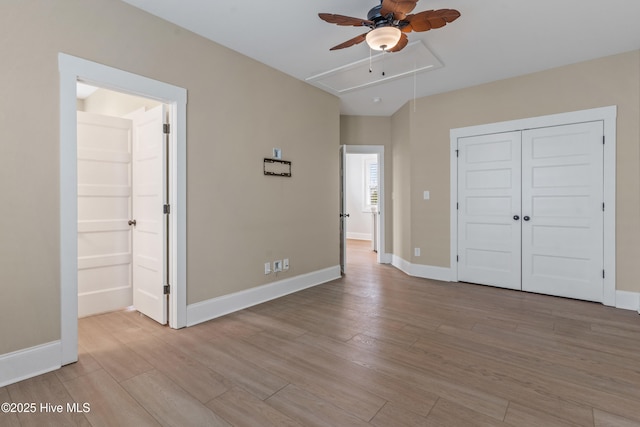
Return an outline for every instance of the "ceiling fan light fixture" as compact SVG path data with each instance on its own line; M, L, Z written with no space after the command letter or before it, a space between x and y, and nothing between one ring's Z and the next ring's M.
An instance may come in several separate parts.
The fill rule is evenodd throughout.
M401 37L401 32L398 28L390 26L386 26L382 27L379 27L372 30L366 34L366 41L371 49L380 51L384 50L386 51L396 46Z

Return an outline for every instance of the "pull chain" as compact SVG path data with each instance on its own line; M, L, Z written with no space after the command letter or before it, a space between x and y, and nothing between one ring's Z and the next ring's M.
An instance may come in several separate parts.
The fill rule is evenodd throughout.
M385 76L384 65L384 64L386 53L387 52L385 48L383 48L382 51L382 76ZM369 73L372 73L373 70L372 65L372 49L370 48L369 68Z

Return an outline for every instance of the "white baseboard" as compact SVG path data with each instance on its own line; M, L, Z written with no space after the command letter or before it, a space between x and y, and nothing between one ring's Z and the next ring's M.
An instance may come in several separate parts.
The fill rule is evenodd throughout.
M133 305L133 292L130 286L125 287L110 289L84 293L78 293L78 317L80 318L112 311Z
M640 314L640 293L634 292L616 290L615 308L617 308L636 311Z
M402 271L411 276L435 280L446 281L451 281L452 273L450 268L417 264L413 264L393 254L391 264Z
M371 235L371 233L365 233L347 232L347 236L346 234L347 239L358 240L363 240L370 241L372 240Z
M411 264L403 259L399 257L394 254L391 254L392 258L391 263L392 265L408 275L413 275L409 273L411 269Z
M237 311L311 287L337 279L341 277L340 266L335 266L286 279L253 288L193 304L187 306L187 326L191 326Z
M6 354L0 356L0 387L52 371L61 367L61 343L59 340Z
M391 255L391 264L405 273L411 276L444 281L453 281L453 275L451 269L418 264L412 264L401 258L395 255ZM637 311L640 315L640 293L634 292L616 290L615 295L615 308Z

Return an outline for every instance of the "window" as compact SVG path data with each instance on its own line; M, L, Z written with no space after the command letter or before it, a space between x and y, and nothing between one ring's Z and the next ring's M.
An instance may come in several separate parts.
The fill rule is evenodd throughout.
M378 205L378 168L377 159L373 159L369 158L364 160L364 198L365 210L370 210L371 207Z

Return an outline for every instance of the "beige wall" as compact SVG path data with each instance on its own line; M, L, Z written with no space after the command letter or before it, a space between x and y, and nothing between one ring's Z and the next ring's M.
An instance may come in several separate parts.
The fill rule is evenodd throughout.
M394 180L406 180L406 166L410 171L409 202L393 204L399 209L393 212L396 218L409 218L411 246L423 248L421 258L407 257L406 237L393 236L403 247L394 249L399 256L398 249L405 260L418 264L449 267L449 214L450 183L449 176L449 130L456 128L614 105L618 106L617 129L617 208L616 224L617 290L640 291L638 255L640 251L640 50L626 53L424 98L418 100L415 112L405 107L397 112L392 119L392 131L394 135L405 132L404 126L409 126L409 138L394 138L394 155L403 165L395 167ZM422 190L431 190L431 201L422 200ZM401 234L405 236L405 224L401 224ZM400 184L394 181L395 189Z
M411 228L411 162L410 129L410 115L409 104L405 104L392 118L392 148L393 170L392 180L393 184L392 201L394 214L392 231L393 235L393 254L407 261L411 259L413 253L412 249Z
M393 219L392 196L392 182L393 170L391 130L391 117L365 116L354 116L342 115L340 118L340 143L346 145L380 145L384 146L385 154L385 177L384 187L385 189L385 244L384 253L392 254Z
M59 78L57 58L59 51L182 87L188 90L187 121L187 299L190 304L274 281L275 275L264 276L264 262L289 257L291 269L279 275L280 279L339 265L338 190L339 99L121 2L112 0L8 0L0 2L0 58L0 78L2 143L0 147L0 187L5 202L0 229L0 355L60 338L59 223ZM284 159L292 161L293 178L265 177L262 173L262 158L270 156L272 147L282 147Z

